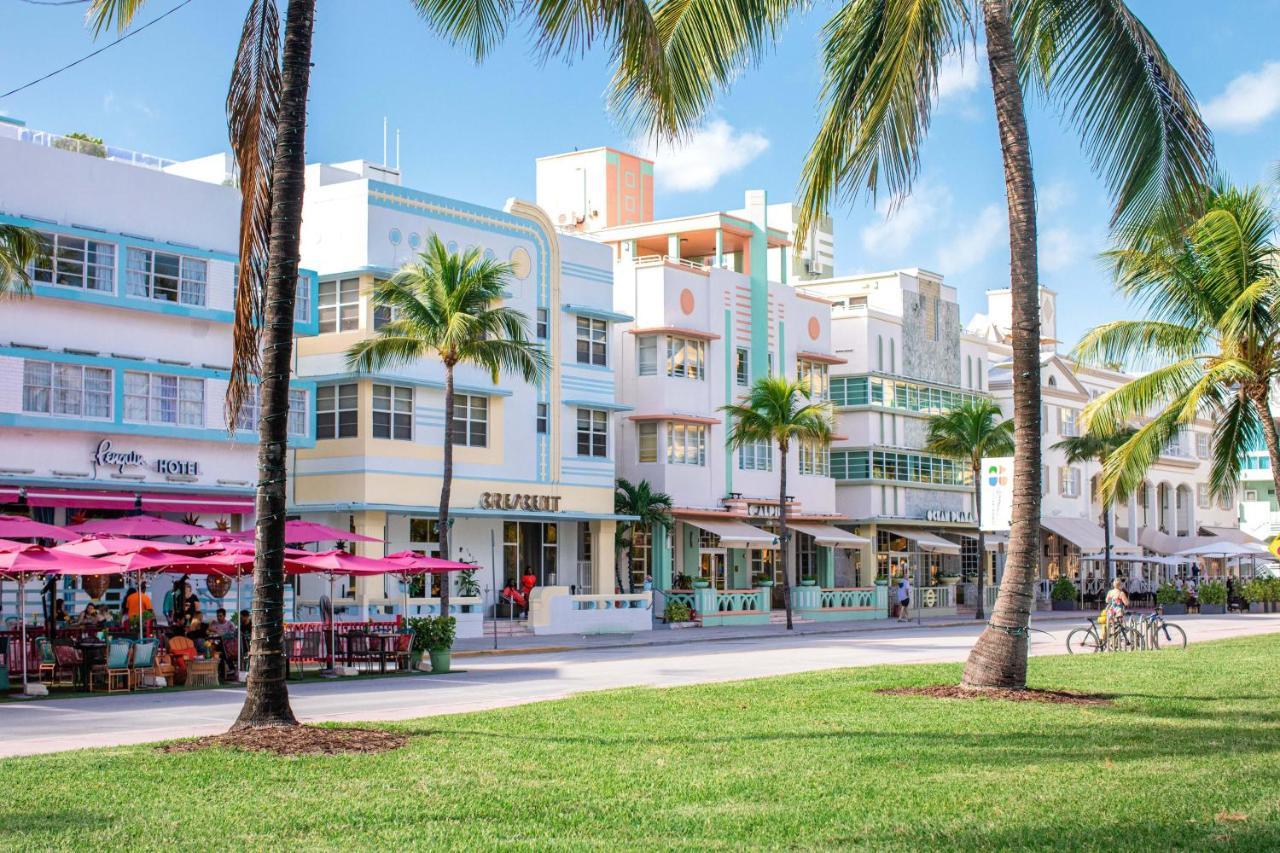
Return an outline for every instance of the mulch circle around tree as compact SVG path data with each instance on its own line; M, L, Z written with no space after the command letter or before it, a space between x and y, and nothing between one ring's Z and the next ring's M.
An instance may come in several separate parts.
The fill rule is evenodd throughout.
M1107 706L1113 704L1109 697L1096 694L1087 694L1068 691L1025 689L972 689L957 685L938 685L925 687L886 688L875 691L880 694L921 696L946 699L992 699L1023 702L1033 702L1089 706Z
M300 726L251 728L172 743L158 748L161 752L190 752L213 748L229 748L271 753L284 756L303 755L326 755L356 753L379 753L402 748L409 740L407 736L379 730L351 728L326 728L298 725Z

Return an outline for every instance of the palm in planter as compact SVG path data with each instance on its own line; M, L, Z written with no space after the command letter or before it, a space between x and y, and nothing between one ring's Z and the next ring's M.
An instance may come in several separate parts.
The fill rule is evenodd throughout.
M980 473L982 458L1008 456L1013 453L1013 420L1002 420L1001 407L992 400L976 399L964 403L948 412L934 416L928 421L927 451L968 463L973 479L975 516L978 528L978 562L976 619L984 619L985 534L982 525L981 508L982 480Z
M637 516L637 520L623 523L618 529L618 539L625 553L629 579L634 577L630 570L636 534L642 531L647 532L651 542L655 526L659 524L670 525L673 502L671 496L665 493L654 491L646 479L634 484L624 478L619 478L616 485L615 498L615 513ZM634 579L624 586L621 566L615 562L618 589L634 592Z

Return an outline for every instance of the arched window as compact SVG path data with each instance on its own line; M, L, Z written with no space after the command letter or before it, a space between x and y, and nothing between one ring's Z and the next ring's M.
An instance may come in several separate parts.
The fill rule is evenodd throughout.
M1050 375L1047 380L1047 385L1050 387L1056 387L1057 385L1056 377Z

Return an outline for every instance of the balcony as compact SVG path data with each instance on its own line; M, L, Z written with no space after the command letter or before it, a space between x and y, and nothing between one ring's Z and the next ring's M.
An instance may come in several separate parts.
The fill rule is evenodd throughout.
M114 146L92 140L60 135L45 131L31 129L19 126L0 126L0 136L6 136L30 144L74 152L103 159L161 171L178 163L178 161Z

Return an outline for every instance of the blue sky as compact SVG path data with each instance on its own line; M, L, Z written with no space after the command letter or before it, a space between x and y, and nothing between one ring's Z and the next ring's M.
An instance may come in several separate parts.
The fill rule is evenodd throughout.
M572 64L536 64L521 29L482 67L438 39L416 18L408 0L319 0L310 109L309 160L382 159L382 116L401 129L404 182L417 188L496 206L510 196L533 197L535 157L578 147L640 148L604 111L609 61L600 49ZM119 145L182 160L225 149L225 88L246 1L195 0L166 20L102 55L0 103L0 112L54 132L86 131ZM984 64L950 65L915 191L889 219L865 197L835 208L838 273L920 265L941 272L960 292L964 319L984 308L984 290L1008 285L1003 182ZM720 100L706 128L679 157L658 155L658 217L739 206L746 188L765 188L774 202L790 198L817 121L819 29L834 7L822 4L790 27L778 49ZM1280 48L1276 41L1280 1L1131 0L1130 5L1155 33L1196 94L1215 132L1221 169L1239 182L1263 181L1280 158ZM1041 204L1042 281L1059 292L1059 336L1069 345L1089 326L1124 312L1095 256L1104 247L1109 210L1105 189L1092 174L1072 131L1050 110L1031 105L1031 137ZM14 0L0 0L0 91L8 91L97 47L82 23L83 6L36 6ZM149 20L177 4L178 0L151 0L139 21Z

